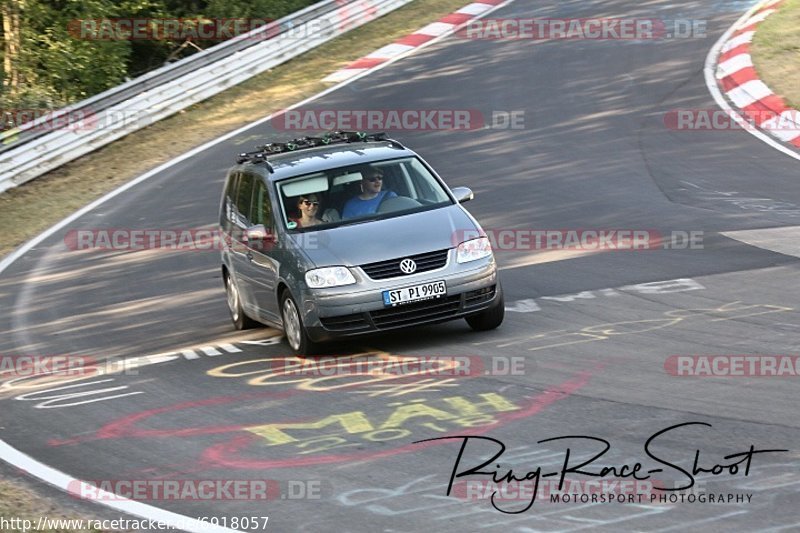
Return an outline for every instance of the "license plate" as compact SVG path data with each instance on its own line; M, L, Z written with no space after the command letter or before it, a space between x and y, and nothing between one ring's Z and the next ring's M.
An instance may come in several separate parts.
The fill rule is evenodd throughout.
M436 281L423 284L393 290L383 291L383 300L385 306L394 306L407 303L441 297L446 295L446 286L444 281Z

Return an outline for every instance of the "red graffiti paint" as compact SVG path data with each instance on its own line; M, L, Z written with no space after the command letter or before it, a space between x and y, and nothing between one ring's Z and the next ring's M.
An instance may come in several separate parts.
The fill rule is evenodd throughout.
M152 429L142 427L146 422L152 426L154 420L163 415L235 403L239 404L268 399L285 399L300 395L305 391L294 389L287 391L229 396L183 402L174 405L152 409L124 417L106 424L92 435L60 440L56 439L50 440L49 444L55 446L73 445L98 440L172 438L189 438L197 436L235 433L228 441L208 447L200 456L198 463L210 468L262 469L273 468L282 468L377 459L406 453L444 443L440 441L417 444L408 444L375 452L359 452L273 459L250 458L244 455L245 451L263 440L260 436L247 432L246 428L252 428L256 422L244 424L179 427ZM447 434L474 435L484 432L489 427L495 429L515 421L533 416L560 400L567 398L586 385L595 370L579 372L575 377L522 401L514 400L523 407L512 412L493 413L497 423L471 428L458 429ZM273 423L304 423L300 419ZM321 399L323 395L337 393L314 393Z

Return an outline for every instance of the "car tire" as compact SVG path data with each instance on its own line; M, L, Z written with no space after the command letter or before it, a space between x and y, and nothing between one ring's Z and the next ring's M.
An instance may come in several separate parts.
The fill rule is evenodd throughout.
M304 325L297 305L287 289L282 293L280 306L282 319L286 340L292 350L299 355L314 355L319 350L319 345L310 339Z
M498 282L498 293L496 299L496 305L481 312L464 317L466 321L471 328L476 331L486 331L495 329L501 325L504 319L505 312L504 299L502 288Z
M224 277L224 281L226 292L226 297L232 321L236 330L243 330L255 328L261 324L247 316L242 306L241 301L240 294L237 287L230 274L226 273Z

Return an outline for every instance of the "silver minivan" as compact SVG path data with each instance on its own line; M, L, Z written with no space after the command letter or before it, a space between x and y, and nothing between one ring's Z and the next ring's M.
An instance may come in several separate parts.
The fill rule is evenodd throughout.
M318 352L320 343L334 339L462 318L475 330L496 329L504 319L503 293L490 243L474 218L460 205L474 197L468 188L449 189L431 167L414 152L382 134L338 132L324 136L266 145L253 152L242 154L227 176L220 208L220 229L223 235L222 272L232 319L237 330L263 323L284 330L290 347L299 355Z

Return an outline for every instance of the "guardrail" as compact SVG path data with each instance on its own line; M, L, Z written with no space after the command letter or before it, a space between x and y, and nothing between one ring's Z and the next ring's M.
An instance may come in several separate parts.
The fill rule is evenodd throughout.
M30 123L23 131L0 134L0 143L5 143L0 150L0 193L40 176L64 164L218 93L291 59L332 39L407 4L412 0L353 0L343 4L341 0L325 0L284 18L149 73L129 82ZM83 117L79 124L67 124L62 129L46 130L53 120L52 116Z

